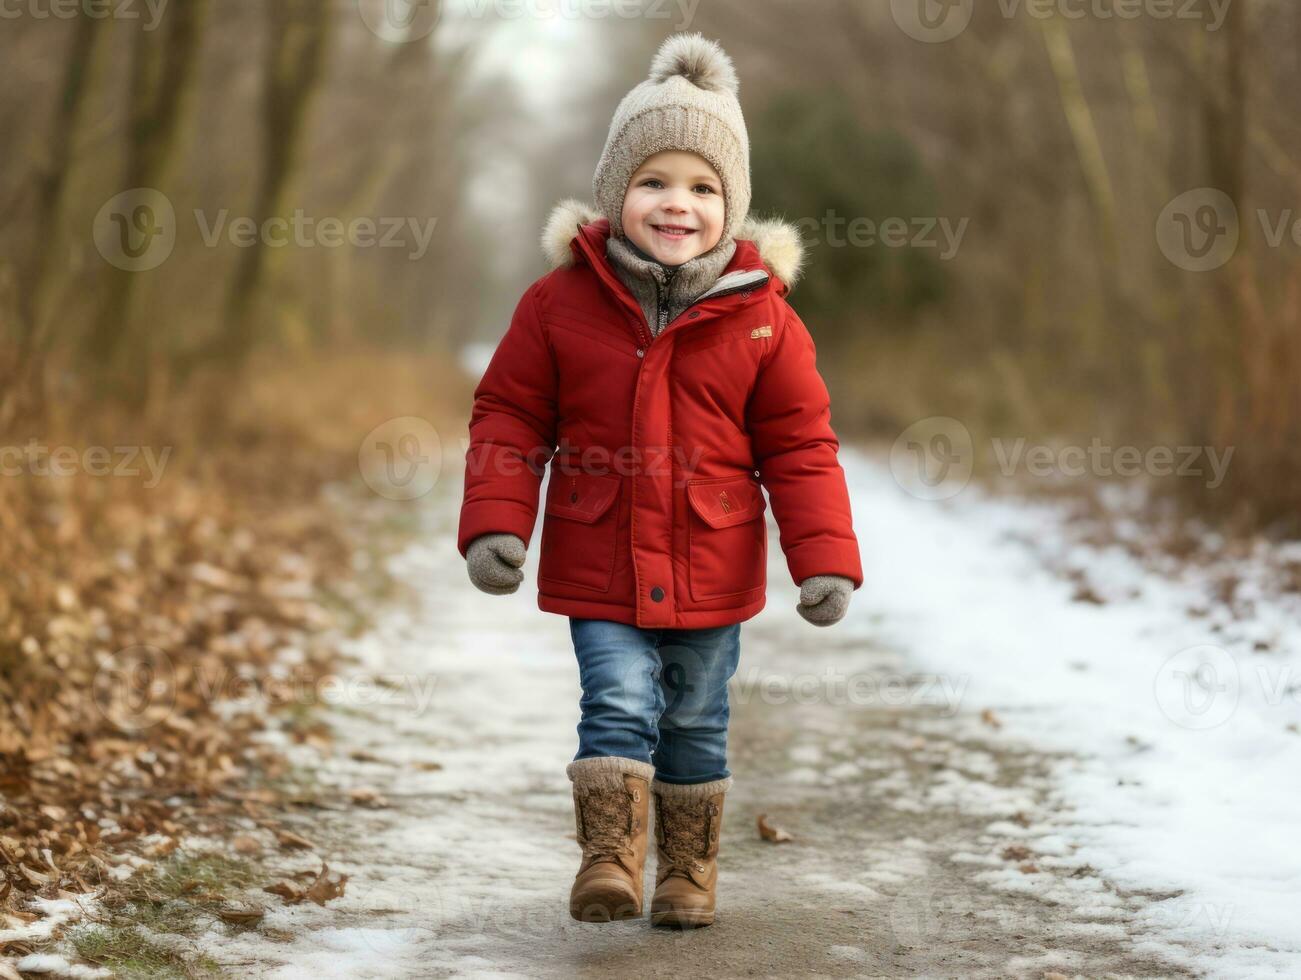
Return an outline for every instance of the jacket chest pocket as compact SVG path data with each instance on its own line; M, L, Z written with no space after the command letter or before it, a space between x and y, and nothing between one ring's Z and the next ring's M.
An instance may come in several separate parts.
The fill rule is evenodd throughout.
M736 595L762 588L766 582L767 536L764 516L766 505L759 483L748 476L687 481L687 496L690 512L688 516L689 584L692 598L698 601Z
M616 474L604 475L582 473L568 474L553 470L550 476L546 500L538 578L602 592L608 591L611 584L616 554L616 539L619 509L616 505L622 485L622 477Z

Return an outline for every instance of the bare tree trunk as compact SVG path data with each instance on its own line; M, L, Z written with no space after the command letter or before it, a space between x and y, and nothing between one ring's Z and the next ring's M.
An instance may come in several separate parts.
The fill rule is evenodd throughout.
M100 20L84 16L76 19L73 37L69 45L59 97L51 127L51 138L45 163L35 182L35 228L29 269L26 274L27 288L18 291L17 344L11 375L0 400L0 427L8 422L16 410L18 400L34 391L30 383L44 372L40 354L45 315L48 309L47 296L52 288L52 260L59 243L59 230L80 121L96 62L97 43L105 34Z
M1230 197L1241 212L1244 203L1248 122L1247 77L1246 71L1247 43L1246 4L1234 4L1228 9L1223 27L1223 48L1213 69L1219 83L1204 86L1202 108L1211 184Z
M185 111L189 104L195 79L206 0L191 0L171 6L159 31L137 31L132 66L131 93L125 190L143 187L155 188L164 177L178 146ZM131 304L137 281L135 273L113 269L88 345L91 357L110 369L117 358L131 346Z
M1051 17L1042 21L1043 36L1053 71L1057 80L1060 97L1092 202L1100 233L1104 261L1114 268L1117 258L1115 194L1107 168L1094 118L1081 84L1073 48L1066 26L1059 17Z
M269 37L262 110L264 164L252 214L259 225L285 211L285 197L296 168L310 102L322 74L330 28L330 8L310 0L280 0L267 6ZM265 242L242 251L227 296L224 318L224 336L218 339L214 353L230 363L240 364L249 356L257 335L257 303L267 274L268 258Z

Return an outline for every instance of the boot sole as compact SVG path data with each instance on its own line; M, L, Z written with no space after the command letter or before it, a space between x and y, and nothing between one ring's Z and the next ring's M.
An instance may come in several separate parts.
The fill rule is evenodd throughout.
M641 905L622 882L612 880L608 884L601 882L590 883L584 890L581 899L570 898L570 916L578 921L595 922L605 922L639 918L642 914Z
M658 910L653 909L651 913L651 921L653 926L663 926L679 928L693 928L711 925L714 921L714 911L707 910L672 909Z

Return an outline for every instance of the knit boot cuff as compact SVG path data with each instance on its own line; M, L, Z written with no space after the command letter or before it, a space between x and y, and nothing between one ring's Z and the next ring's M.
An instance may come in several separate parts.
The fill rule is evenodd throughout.
M700 801L716 794L729 792L734 777L728 776L721 779L700 783L684 784L666 783L657 778L652 780L651 789L666 799L678 801Z
M650 763L624 757L610 756L612 757L593 757L576 760L569 763L565 769L576 790L587 791L595 789L619 789L624 787L622 775L627 772L650 782L654 775L654 766Z

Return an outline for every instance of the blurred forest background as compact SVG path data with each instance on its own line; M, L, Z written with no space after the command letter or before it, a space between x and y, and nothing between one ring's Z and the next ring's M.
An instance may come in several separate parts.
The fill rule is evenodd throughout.
M154 0L95 0L96 16L51 16L42 0L24 0L0 31L8 84L0 101L0 138L8 160L0 181L0 427L19 436L76 407L143 420L175 419L179 391L214 425L247 396L239 380L253 363L306 367L337 351L416 352L453 366L467 342L494 343L521 288L544 270L534 241L549 206L562 194L590 196L590 177L616 99L643 75L658 40L680 28L720 38L738 63L751 138L756 210L804 222L810 270L792 300L813 328L832 390L839 432L891 437L917 418L950 414L978 433L1116 443L1235 446L1229 482L1195 504L1294 528L1301 478L1299 242L1269 243L1261 222L1297 221L1301 8L1284 0L977 4L957 37L929 44L900 27L906 2L704 0L700 3L476 2L412 5L410 28L384 27L392 0ZM1223 192L1241 217L1242 238L1231 261L1209 272L1182 269L1157 247L1157 218L1181 193L1206 186ZM422 253L409 226L391 247L235 246L228 234L204 241L220 220L289 218L297 211L311 219L436 221ZM161 191L175 212L175 248L156 269L123 272L96 251L106 203L134 187ZM828 211L841 218L966 221L957 254L933 247L835 246L818 229ZM924 0L923 12L964 10Z
M350 577L355 543L319 497L324 483L358 476L359 447L386 421L420 416L440 432L444 456L459 453L476 377L526 285L545 271L537 236L559 197L590 198L591 178L613 110L667 34L688 29L719 39L736 61L752 148L755 211L799 223L808 247L807 273L790 298L815 336L840 438L890 442L912 423L937 415L960 420L983 448L989 440L1234 449L1226 482L1169 478L1156 490L1190 515L1253 531L1298 534L1301 525L1301 6L1290 0L990 0L423 0L9 0L0 7L0 209L0 792L30 806L0 810L6 890L48 886L55 862L94 881L95 824L60 819L90 799L114 799L117 843L182 818L176 805L238 778L253 750L248 727L224 721L196 680L206 666L264 669L279 645L304 646L310 664L324 613L308 599ZM132 689L96 686L132 650L164 650L180 711L125 738L114 708ZM844 244L848 222L905 220L905 244ZM39 457L62 448L82 463L53 478ZM157 478L141 466L144 452L166 463ZM940 225L963 232L947 250ZM102 472L126 461L134 476Z

